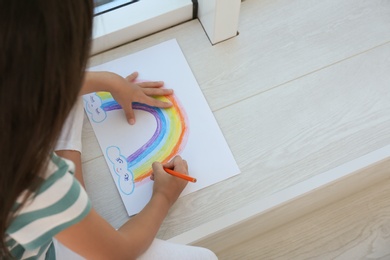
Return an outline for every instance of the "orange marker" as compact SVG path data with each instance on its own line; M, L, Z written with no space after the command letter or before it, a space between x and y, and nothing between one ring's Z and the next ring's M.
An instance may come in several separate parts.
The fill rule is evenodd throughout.
M163 169L168 173L174 176L194 183L197 182L197 179L187 175L180 173L164 167Z

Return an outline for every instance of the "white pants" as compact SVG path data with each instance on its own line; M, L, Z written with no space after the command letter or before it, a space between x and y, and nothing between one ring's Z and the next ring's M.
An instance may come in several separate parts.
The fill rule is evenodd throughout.
M161 260L213 260L218 259L213 252L205 248L176 244L158 239L154 239L151 245L145 253L137 259L142 260L152 260L156 259ZM80 97L66 121L59 139L56 146L55 150L73 150L81 152L82 146L81 141L81 137L84 114L83 107L83 103ZM80 260L85 259L64 246L55 239L53 239L57 260Z
M214 253L206 248L191 246L176 244L165 241L158 239L154 239L151 245L145 253L138 258L138 260L155 260L153 259L162 260L216 260L218 259ZM56 255L56 260L84 260L84 258L75 253L54 239L54 244Z

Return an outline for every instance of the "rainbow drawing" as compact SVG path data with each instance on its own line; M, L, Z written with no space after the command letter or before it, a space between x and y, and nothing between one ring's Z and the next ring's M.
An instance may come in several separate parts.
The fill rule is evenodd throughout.
M186 116L182 107L174 95L168 96L160 96L156 98L162 101L173 103L172 107L165 109L158 108L139 103L133 103L133 108L145 111L153 115L156 121L156 130L150 139L133 153L129 155L122 155L120 147L114 146L110 146L106 148L106 156L112 165L112 169L118 177L118 185L120 190L127 195L133 192L135 184L139 184L151 175L152 170L151 166L153 162L157 161L163 163L168 162L183 149L186 143L188 131L188 125ZM84 96L85 107L89 117L94 123L100 123L104 121L109 114L109 111L117 110L122 108L113 98L109 92L97 92Z

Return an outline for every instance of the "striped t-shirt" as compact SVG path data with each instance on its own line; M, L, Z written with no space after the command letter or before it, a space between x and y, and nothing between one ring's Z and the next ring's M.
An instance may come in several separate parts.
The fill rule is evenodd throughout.
M17 259L55 259L54 248L52 242L52 238L57 234L68 227L80 221L90 212L91 206L87 195L84 189L73 175L74 171L74 164L70 161L64 159L52 154L43 183L29 198L21 210L19 210L6 231L6 243L12 255ZM21 194L16 204L21 203L23 198L23 194Z

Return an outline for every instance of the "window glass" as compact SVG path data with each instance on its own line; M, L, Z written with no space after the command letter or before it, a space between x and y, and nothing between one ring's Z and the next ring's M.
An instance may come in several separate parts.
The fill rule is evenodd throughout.
M138 0L94 0L94 4L95 8L94 13L95 11L95 15L98 15L115 9L133 3L140 1Z

